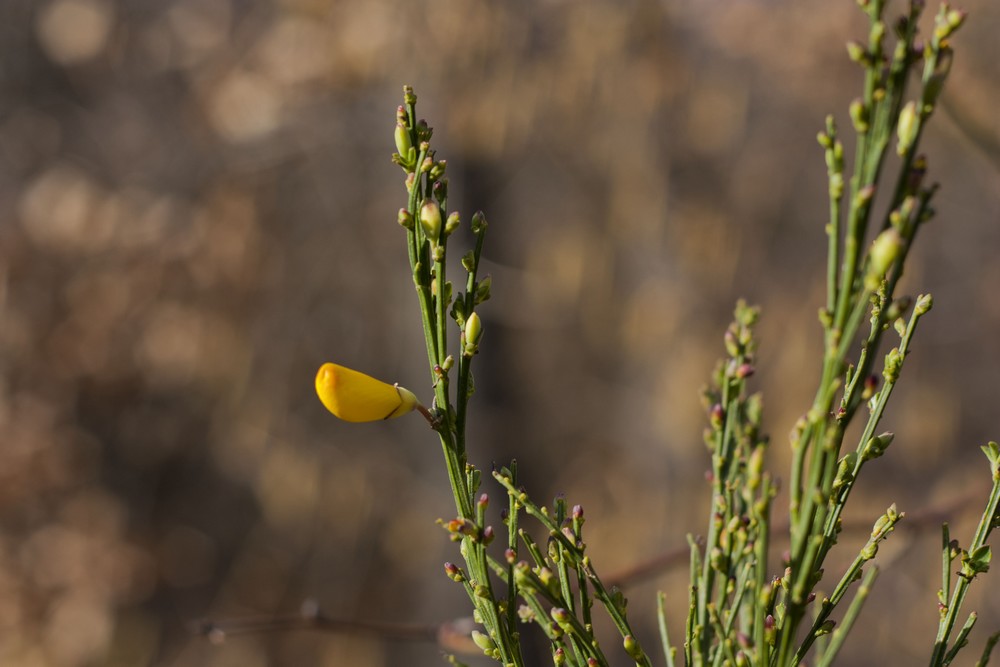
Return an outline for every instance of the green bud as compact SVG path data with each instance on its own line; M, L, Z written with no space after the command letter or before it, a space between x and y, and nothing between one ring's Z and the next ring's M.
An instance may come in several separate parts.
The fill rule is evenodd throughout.
M854 470L856 466L857 456L856 452L849 452L839 462L836 476L833 485L833 489L836 490L853 481L854 477Z
M426 236L435 244L436 244L440 237L442 228L441 212L439 206L434 201L427 201L421 208L419 214L420 222Z
M856 194L853 204L855 207L861 209L869 206L874 197L876 190L875 185L870 185L862 188Z
M897 127L897 135L898 139L897 148L897 154L902 157L911 149L920 129L920 119L916 102L910 101L903 108L900 112Z
M456 211L450 214L446 220L444 230L445 235L450 235L460 226L460 214Z
M436 181L443 177L445 173L447 164L447 160L442 160L435 162L428 172L429 177L432 181Z
M862 460L865 461L871 460L882 456L894 438L894 434L890 432L886 432L877 436L874 436L868 440L862 452Z
M559 587L559 583L553 572L548 567L542 567L538 569L537 575L538 579L548 592L554 596L558 596L560 594Z
M514 567L514 579L517 586L528 591L536 591L537 587L530 571L530 567L526 561L519 561Z
M478 351L478 345L482 337L483 331L481 320L476 312L472 312L466 319L464 330L464 345L463 354L468 357L475 355Z
M720 548L715 547L710 551L709 558L710 566L718 572L725 572L729 566L729 558Z
M815 632L815 636L819 637L828 634L832 632L835 626L836 622L832 619L826 621L820 625Z
M413 105L417 102L417 98L412 87L413 86L405 85L403 87L404 98L404 102L408 105Z
M474 643L487 654L492 653L497 647L496 643L486 634L473 629L471 633L471 637Z
M408 230L412 230L414 227L414 219L407 209L403 208L400 208L398 213L397 220L401 226Z
M886 384L893 384L898 378L903 359L901 354L898 349L894 347L886 355L884 364L883 377Z
M747 475L747 486L752 490L756 490L760 485L762 477L764 465L764 456L767 448L762 444L758 444L753 450L749 459Z
M853 62L866 66L870 63L871 59L863 45L855 41L849 41L846 46L849 57Z
M971 578L978 574L988 572L992 556L991 546L984 544L979 547L967 555L963 554L962 563L962 574L969 578Z
M478 235L485 231L488 225L485 216L481 211L477 211L473 216L471 220L471 228L473 232Z
M914 310L916 315L923 315L931 309L933 305L933 298L931 294L927 294L918 296Z
M871 532L871 539L877 539L883 536L891 524L891 520L887 514L882 514L876 521Z
M869 36L870 42L873 44L880 44L884 38L886 27L884 21L878 20L872 24Z
M842 173L832 173L829 178L829 193L832 198L839 200L843 193L844 189L844 179Z
M894 228L890 228L883 231L873 242L869 255L869 265L864 284L866 289L873 290L877 289L885 275L902 252L904 242L898 231Z
M849 114L853 125L856 131L860 134L867 134L869 127L869 111L861 99L857 98L850 103L849 110Z
M400 156L406 158L413 147L409 130L408 129L403 122L397 122L394 135L396 149Z
M893 328L901 338L905 335L905 333L907 326L906 322L901 316L893 321Z
M948 10L946 6L942 6L941 10L935 18L935 24L934 37L939 41L947 39L951 34L961 26L965 18L965 12L958 10Z
M641 662L645 657L644 653L638 643L632 635L626 635L623 641L623 645L626 653L633 659L638 662Z

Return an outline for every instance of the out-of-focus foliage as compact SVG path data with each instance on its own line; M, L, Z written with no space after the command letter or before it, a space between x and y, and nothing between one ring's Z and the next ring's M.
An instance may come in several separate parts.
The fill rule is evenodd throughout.
M560 491L587 506L590 549L608 571L683 544L684 532L701 530L705 461L697 389L707 378L733 301L743 295L764 306L759 372L778 453L818 374L826 180L814 135L831 109L843 123L860 75L842 52L863 25L853 3L586 1L443 2L284 0L6 0L0 11L0 664L30 667L92 665L440 665L439 648L357 635L282 633L235 638L218 648L190 632L192 620L294 611L309 596L335 617L434 623L466 612L462 593L440 573L451 546L432 522L451 506L435 440L418 417L362 428L333 420L311 393L315 368L330 357L431 397L397 212L403 173L389 162L395 106L402 83L414 84L452 178L452 204L487 210L492 230L484 261L494 280L473 405L470 455L479 465L518 457L524 482L539 499ZM926 137L932 177L943 182L937 222L927 231L903 288L935 292L935 303L890 421L898 441L881 483L857 489L880 508L895 499L905 511L956 498L979 468L977 444L997 432L995 385L1000 369L998 113L998 10L990 0L967 0L970 15L947 95L949 108ZM936 532L906 534L904 523L883 553L900 561L879 582L849 656L893 656L899 666L924 658L935 624ZM686 610L682 571L662 576L676 622ZM632 616L654 618L651 590L632 590ZM1000 616L995 596L978 602L982 627ZM555 469L558 484L541 489L542 471ZM974 511L956 517L956 533L975 519Z

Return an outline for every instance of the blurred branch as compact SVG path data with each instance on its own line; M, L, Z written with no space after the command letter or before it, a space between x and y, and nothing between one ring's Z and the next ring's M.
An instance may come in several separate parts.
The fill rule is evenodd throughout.
M231 636L294 630L311 630L334 633L344 633L356 635L371 635L390 640L428 642L437 640L444 626L403 624L373 621L364 621L333 618L324 614L315 601L306 600L299 613L269 616L252 616L236 619L226 619L215 621L208 619L197 621L191 625L194 631L207 638L213 643L221 643Z
M418 642L435 642L444 649L458 653L475 654L477 650L470 637L470 632L475 626L471 618L460 618L433 625L407 624L334 618L324 614L315 600L306 600L298 614L266 616L253 616L215 621L207 619L192 623L192 630L219 645L231 636L302 630L372 636L384 640ZM687 564L690 550L687 545L665 551L649 559L608 576L608 584L621 588L633 586L663 573L680 564ZM909 513L899 527L919 532L938 527L942 521L978 501L982 491L973 491L944 503ZM843 533L856 533L869 531L872 525L869 518L843 522ZM788 524L772 526L772 532L776 537L787 536Z
M687 565L690 555L690 547L686 545L664 551L646 560L611 574L608 578L609 584L621 588L633 586L663 573L678 565ZM980 501L984 494L982 490L969 492L948 502L907 513L904 521L897 527L917 532L939 528L941 522L958 512ZM871 519L867 517L843 522L843 533L863 533L871 530ZM772 538L787 539L789 526L786 522L772 526Z

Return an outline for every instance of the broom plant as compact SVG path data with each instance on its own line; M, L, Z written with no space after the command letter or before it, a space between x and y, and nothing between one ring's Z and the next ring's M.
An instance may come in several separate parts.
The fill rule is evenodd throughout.
M848 55L864 72L863 94L848 105L854 138L853 165L848 172L840 130L831 115L817 138L826 159L829 197L827 287L820 317L824 344L816 396L791 431L791 468L787 476L789 549L780 562L772 555L779 480L766 468L769 439L761 432L762 398L750 391L757 345L753 332L760 310L739 301L724 340L726 353L703 395L708 422L704 440L710 454L711 506L704 537L690 536L690 583L683 645L674 647L667 632L664 594L659 599L660 638L664 663L705 667L750 665L762 667L833 664L875 583L878 548L905 516L894 504L874 519L870 536L825 595L818 586L831 577L829 557L838 545L844 510L865 467L893 444L893 432L880 431L886 407L908 358L919 323L934 305L929 293L912 299L896 292L912 246L934 211L931 205L938 184L927 184L928 159L918 152L923 132L936 107L952 61L951 37L964 21L964 13L942 4L927 39L917 38L923 1L911 0L906 13L887 24L885 0L859 0L869 24L867 40L848 44ZM447 165L431 146L432 129L416 115L416 94L407 86L396 114L394 162L405 172L406 200L399 213L424 335L433 400L425 407L413 392L329 362L316 377L317 392L327 409L347 421L375 421L418 411L437 435L454 500L454 517L438 522L458 547L459 560L444 564L445 574L467 592L478 627L470 636L484 654L509 667L529 665L520 637L526 625L536 625L549 641L552 664L578 667L630 663L644 667L654 664L630 623L622 593L604 584L586 550L583 508L558 497L550 507L537 504L518 483L516 461L491 472L503 500L502 530L486 521L489 494L482 492L484 474L470 460L466 430L475 385L471 367L483 341L484 326L478 310L490 297L491 279L479 271L488 225L482 212L468 220L474 243L461 257L462 271L452 283L447 272L450 240L464 218L449 206ZM939 631L929 644L932 667L950 664L968 639L975 613L954 634L971 581L989 568L991 552L986 540L997 523L1000 498L1000 446L985 445L994 487L970 546L963 550L944 527ZM618 646L602 647L593 630L595 611L604 611L620 636ZM525 516L540 524L546 538L539 543L521 525ZM984 666L998 635L992 636L979 662ZM862 422L858 439L847 437L853 422Z

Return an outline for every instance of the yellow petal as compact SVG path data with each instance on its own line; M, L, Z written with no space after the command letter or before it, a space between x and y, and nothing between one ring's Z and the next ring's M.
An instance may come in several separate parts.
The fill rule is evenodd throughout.
M362 373L331 363L326 363L319 370L316 377L316 391L324 406L336 416L343 420L351 422L364 422L381 420L397 417L413 410L417 403L416 397L409 391L401 387L385 383Z

